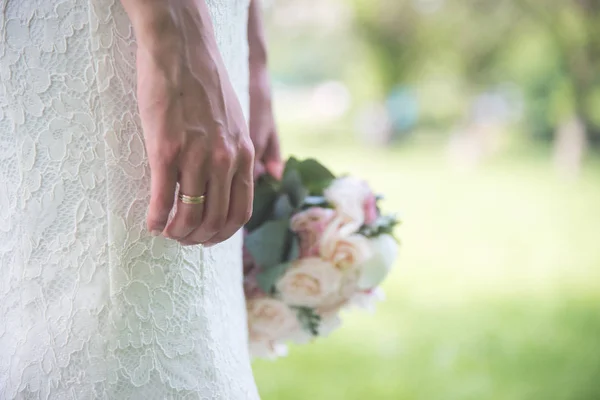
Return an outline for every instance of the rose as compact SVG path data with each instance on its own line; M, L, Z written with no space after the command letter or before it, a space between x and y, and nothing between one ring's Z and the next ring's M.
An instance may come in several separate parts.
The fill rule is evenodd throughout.
M357 267L355 269L344 271L340 287L337 291L329 295L316 310L320 315L329 315L337 312L348 303L358 290L357 283L361 272Z
M377 218L379 213L377 207L377 201L375 195L371 192L364 200L363 205L364 219L365 217L364 223L367 225L373 224Z
M365 290L357 292L352 296L347 304L350 307L354 306L365 309L370 312L374 312L376 302L381 301L385 298L385 294L381 288L378 287L373 289Z
M346 270L361 264L372 256L372 251L367 238L359 234L346 234L343 223L340 219L336 219L330 223L321 238L319 249L322 258L329 261L342 270Z
M323 193L327 201L333 205L336 211L343 219L347 226L348 232L356 232L366 222L365 213L366 208L369 208L369 220L373 220L371 207L367 207L374 198L371 190L365 181L352 177L337 178Z
M265 297L250 299L247 302L247 312L249 336L254 342L267 342L279 340L283 340L295 330L299 328L298 320L295 312L284 303L276 299Z
M298 213L291 218L291 230L298 234L300 246L300 258L311 257L319 256L319 247L318 245L320 238L328 224L335 217L335 211L331 209L315 207L312 207L304 211Z
M318 330L319 336L325 337L332 333L335 330L341 326L342 321L339 315L339 311L335 312L331 312L327 313L321 315L321 319Z
M341 272L331 263L316 257L299 259L294 262L281 279L276 283L276 288L280 295L283 302L289 305L294 306L314 307L318 306L330 295L339 289L342 277Z
M263 335L259 335L250 331L249 336L249 350L251 357L263 358L270 359L274 359L278 357L282 357L287 355L287 347L285 344L274 341Z
M261 296L265 294L258 283L258 275L261 271L261 267L256 262L256 261L247 248L244 245L242 251L243 273L243 285L246 298L252 298ZM244 229L244 237L248 234Z
M253 268L244 272L243 286L246 299L260 297L265 295L258 282L258 276L262 270L258 267Z
M363 263L360 268L361 272L358 282L358 287L363 290L371 289L376 287L383 281L390 271L394 263L398 253L398 245L392 236L388 234L383 234L369 240L370 247L373 255Z

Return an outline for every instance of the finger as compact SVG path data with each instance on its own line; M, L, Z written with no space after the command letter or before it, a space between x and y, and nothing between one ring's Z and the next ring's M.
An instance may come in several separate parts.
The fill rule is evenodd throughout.
M228 214L230 199L232 177L231 176L231 169L214 168L214 172L209 180L206 191L205 214L200 225L185 238L185 243L203 243L220 232L226 223Z
M162 232L167 224L170 213L173 207L175 190L177 181L177 169L174 164L172 165L166 162L151 162L151 196L147 216L147 225L150 232L156 236Z
M236 233L239 229L243 227L250 218L252 213L253 201L253 181L249 174L237 173L232 182L231 195L231 199L228 212L227 222L221 231L206 242L205 245L209 246L220 243L228 239Z
M264 165L266 172L277 179L281 179L283 172L283 164L280 149L279 137L275 131L270 135L270 139L265 150L265 152L261 160Z
M256 180L262 176L266 171L265 167L263 163L257 159L254 164L254 170L253 172L254 180Z
M165 233L168 237L178 240L183 239L200 226L203 219L203 213L205 208L205 204L186 204L179 200L177 204L177 209L173 218L166 228ZM206 190L207 181L203 171L206 170L200 162L196 161L194 162L188 162L181 173L179 193L189 196L203 196Z
M249 123L249 131L252 141L253 146L255 151L255 156L257 160L261 160L266 148L268 139L265 135L261 134L265 132L264 123L264 118L261 112L260 116L256 116L256 113L251 113Z

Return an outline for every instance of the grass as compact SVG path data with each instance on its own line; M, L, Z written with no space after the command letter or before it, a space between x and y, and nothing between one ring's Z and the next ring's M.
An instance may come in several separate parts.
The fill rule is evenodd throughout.
M254 369L263 400L339 400L388 399L441 400L591 400L600 399L600 279L600 171L598 160L590 159L578 181L563 181L554 172L549 154L539 150L499 156L476 171L459 173L449 166L439 145L419 144L388 150L363 148L337 133L325 137L307 129L301 135L286 129L283 146L287 151L301 157L314 156L338 172L348 172L368 179L374 188L386 195L386 209L401 211L403 222L397 233L403 241L400 260L384 286L387 296L374 315L357 311L344 315L344 326L329 337L307 346L294 347L287 358L274 361L255 361Z

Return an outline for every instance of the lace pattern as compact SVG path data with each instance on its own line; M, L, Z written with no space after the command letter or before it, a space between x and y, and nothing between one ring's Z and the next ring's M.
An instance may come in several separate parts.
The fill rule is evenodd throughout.
M180 246L174 241L151 237L145 229L145 215L149 197L149 174L135 98L135 43L130 24L118 0L0 0L0 340L0 399L257 399L247 351L245 307L242 290L241 235L210 249ZM243 105L247 111L247 51L246 46L247 0L210 0L209 5L219 46L230 76Z

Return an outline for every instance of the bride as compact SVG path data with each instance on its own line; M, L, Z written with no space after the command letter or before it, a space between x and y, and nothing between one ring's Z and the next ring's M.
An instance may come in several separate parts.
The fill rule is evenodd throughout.
M272 117L263 38L258 0L0 0L0 305L0 399L145 399L258 399L247 350L245 307L242 289L241 244L240 229L252 211L253 175L280 170L277 138Z

